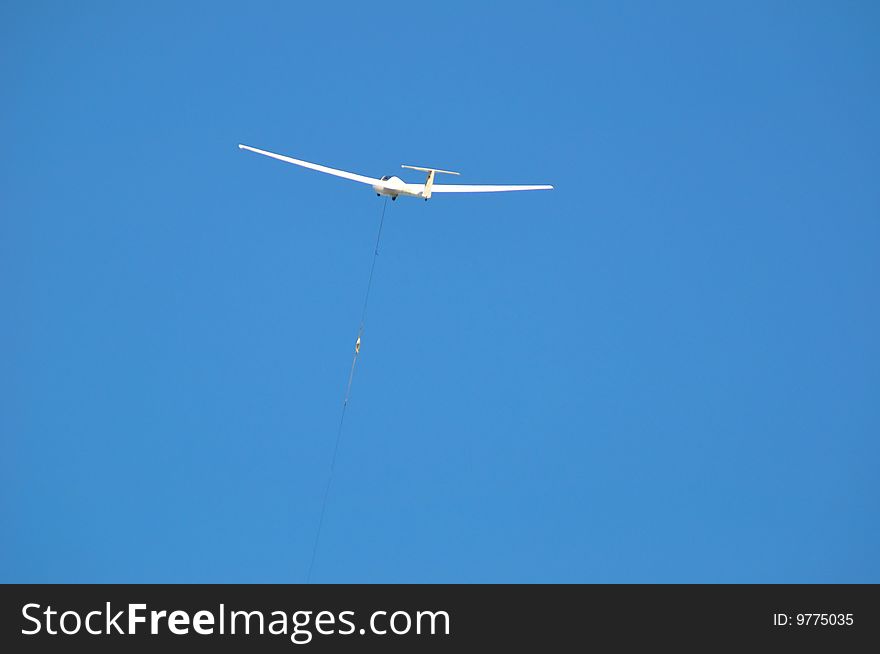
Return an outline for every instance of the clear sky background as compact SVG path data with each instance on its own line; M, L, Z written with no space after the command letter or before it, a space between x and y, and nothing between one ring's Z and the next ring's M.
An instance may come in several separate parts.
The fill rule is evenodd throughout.
M313 576L316 582L880 582L880 288L880 10L873 2L403 3L116 3L5 2L0 9L0 288L1 582L302 582L306 577L382 204L369 188L238 150L238 142L370 175L401 174L401 162L461 170L460 183L553 183L553 192L403 199L388 207L361 353Z

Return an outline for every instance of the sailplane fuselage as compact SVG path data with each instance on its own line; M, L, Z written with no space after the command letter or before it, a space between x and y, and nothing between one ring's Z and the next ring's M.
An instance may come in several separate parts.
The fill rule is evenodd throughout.
M379 195L387 196L395 199L401 195L412 197L421 197L428 199L424 194L425 184L410 184L395 176L384 176L378 180L382 183L373 185L373 190Z

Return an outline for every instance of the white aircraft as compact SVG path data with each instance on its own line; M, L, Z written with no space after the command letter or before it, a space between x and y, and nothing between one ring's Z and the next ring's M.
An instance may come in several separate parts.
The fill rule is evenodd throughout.
M307 168L370 185L378 195L390 196L393 201L399 196L404 196L422 198L427 201L435 193L467 193L541 190L552 190L552 185L458 185L434 184L435 174L459 175L461 173L445 170L405 165L401 168L427 172L427 178L424 184L408 184L396 176L384 176L377 179L300 160L240 144L239 148Z

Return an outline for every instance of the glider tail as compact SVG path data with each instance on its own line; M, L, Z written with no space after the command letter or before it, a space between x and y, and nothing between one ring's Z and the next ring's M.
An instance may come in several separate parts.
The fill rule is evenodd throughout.
M446 170L406 165L401 165L402 168L410 169L425 172L427 173L427 177L422 195L426 202L431 196L432 188L435 178L435 174L439 173L441 174L460 175L460 173Z

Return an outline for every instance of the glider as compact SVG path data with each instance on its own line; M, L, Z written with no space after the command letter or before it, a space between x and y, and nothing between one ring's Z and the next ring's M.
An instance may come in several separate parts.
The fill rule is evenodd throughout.
M404 165L400 167L428 173L425 183L407 183L396 176L384 176L378 179L304 161L241 144L239 148L303 167L365 184L369 184L378 195L390 196L393 201L400 196L422 198L427 201L435 193L475 193L540 190L552 190L554 186L548 185L458 185L434 184L436 174L458 175L461 173L439 169Z

